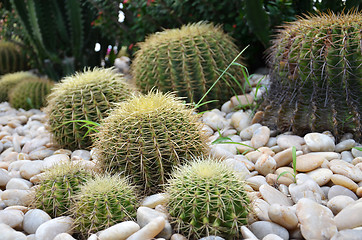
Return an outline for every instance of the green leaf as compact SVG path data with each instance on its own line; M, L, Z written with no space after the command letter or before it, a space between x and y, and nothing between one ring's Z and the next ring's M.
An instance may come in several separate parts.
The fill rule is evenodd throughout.
M291 174L293 176L294 180L295 183L296 177L297 176L287 171L283 171L285 172L280 173L277 178L278 181L280 177L287 174Z
M352 147L360 151L362 151L362 147Z

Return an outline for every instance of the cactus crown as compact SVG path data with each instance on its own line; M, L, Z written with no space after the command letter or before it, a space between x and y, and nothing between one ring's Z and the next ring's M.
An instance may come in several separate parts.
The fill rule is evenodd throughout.
M239 229L241 225L247 224L247 216L249 212L249 199L244 189L244 183L230 168L223 163L209 157L202 157L200 158L195 158L186 165L177 167L167 185L166 191L170 196L168 207L177 232L180 232L190 239L197 239L204 236L212 235L216 235L232 239L234 238L239 239Z
M301 135L311 131L321 131L330 130L337 138L346 132L354 133L357 138L361 138L362 125L361 121L362 105L362 38L361 30L362 26L362 14L355 11L337 14L332 13L306 16L297 21L286 24L279 32L270 49L269 60L272 81L266 101L262 104L260 109L265 111L263 123L274 129L278 128L283 131L292 131Z

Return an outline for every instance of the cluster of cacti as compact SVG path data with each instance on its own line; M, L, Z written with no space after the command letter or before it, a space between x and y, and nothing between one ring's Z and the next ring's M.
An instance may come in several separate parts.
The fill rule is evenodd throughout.
M29 72L17 72L15 73L9 73L2 76L1 75L0 82L0 102L7 101L9 100L9 92L18 84L23 81L28 81L31 79L35 79L38 77L37 76Z
M19 71L24 70L26 66L26 61L25 56L21 51L18 46L11 42L3 41L5 40L0 40L0 75L11 73Z
M181 97L186 97L187 101L197 103L211 87L221 74L239 53L237 48L230 37L222 31L221 27L210 24L199 22L199 23L182 26L181 29L172 29L159 32L148 37L144 42L139 44L140 49L136 54L132 67L132 72L136 85L145 93L155 87L161 91L165 92L172 91ZM209 109L219 105L228 100L235 94L233 90L240 90L239 84L243 82L241 68L236 66L231 66L228 71L231 75L235 77L236 82L226 73L223 79L220 79L207 95L203 102L215 100L220 100L216 103L212 102L204 106Z
M127 180L116 175L113 176L106 175L102 176L97 176L89 181L81 187L79 193L75 195L75 200L71 209L75 220L76 229L80 232L80 234L86 237L91 233L95 233L105 229L117 223L128 220L135 220L138 205L137 194L133 186L129 184Z
M169 199L168 208L176 231L181 233L189 239L197 239L211 235L215 235L229 239L241 239L240 231L240 227L247 224L247 216L249 212L249 199L244 189L244 183L239 177L235 175L234 171L224 164L215 159L202 157L204 158L196 158L189 163L176 169L173 174L166 187L166 191L169 195Z
M272 83L267 96L260 108L264 113L262 123L276 129L283 131L292 131L301 135L311 131L320 131L329 130L337 137L347 132L353 133L357 139L361 139L362 135L362 38L361 30L362 26L362 13L351 12L346 14L322 14L308 17L286 24L279 32L270 51L270 62Z
M95 134L95 147L101 155L100 162L102 168L114 172L122 172L126 175L146 193L156 192L160 189L160 185L164 184L173 167L183 162L192 155L198 155L203 153L206 149L206 142L202 134L200 124L197 120L197 115L180 100L170 94L163 94L159 92L151 92L147 95L141 96L136 96L118 105L102 123L99 129L99 133Z
M9 102L12 107L17 108L21 108L26 110L33 109L39 109L45 105L47 95L49 94L54 84L54 82L48 79L37 78L23 81L16 85L9 93Z
M83 184L94 176L94 172L86 168L79 164L69 162L56 165L46 170L38 186L35 191L35 194L32 206L43 210L53 217L58 217L70 213L69 209L74 196L79 190L82 184Z
M48 105L46 109L50 131L53 133L54 139L60 146L71 150L88 148L92 142L91 138L87 133L88 129L84 125L84 121L90 121L98 123L107 116L114 104L128 98L131 93L135 90L127 83L122 74L120 74L113 68L104 69L100 68L95 68L92 70L88 69L81 73L77 73L71 76L63 78L61 82L54 86L51 93L48 97Z

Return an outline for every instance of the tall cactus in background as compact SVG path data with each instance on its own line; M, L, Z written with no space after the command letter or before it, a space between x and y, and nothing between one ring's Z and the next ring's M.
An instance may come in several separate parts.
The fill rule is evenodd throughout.
M224 33L220 26L199 22L200 23L186 25L178 29L172 29L159 32L148 37L145 42L139 44L140 48L136 55L133 65L133 77L140 90L146 93L155 86L161 91L165 92L170 91L174 91L179 97L186 97L188 102L198 102L218 78L221 73L233 60L237 56L239 52L231 37ZM237 79L234 81L225 73L225 79L218 81L205 98L205 102L213 100L219 100L219 104L230 99L235 94L233 90L238 91L239 85L243 83L242 73L239 67L235 66L230 66L229 73ZM209 103L208 109L218 105L214 103Z
M349 132L353 133L357 139L361 139L362 125L361 115L362 107L362 14L357 12L350 12L346 14L342 13L337 15L332 13L310 16L285 25L280 31L271 49L270 60L272 83L267 97L260 109L264 114L262 122L274 128L278 128L282 131L291 131L301 134L311 131L319 131L330 130L337 137L344 133Z
M25 70L27 64L26 63L25 55L21 52L21 49L13 43L7 41L1 40L0 43L0 75L11 73L23 70Z
M18 36L27 44L28 44L34 53L34 59L36 67L40 70L48 74L51 79L58 79L63 76L72 74L75 70L79 70L86 66L94 66L100 63L94 53L95 43L99 42L99 32L91 26L91 22L97 17L97 11L86 1L71 0L59 1L55 0L43 1L29 0L25 1L21 0L11 0L12 7L15 11L15 15L22 28L22 35Z

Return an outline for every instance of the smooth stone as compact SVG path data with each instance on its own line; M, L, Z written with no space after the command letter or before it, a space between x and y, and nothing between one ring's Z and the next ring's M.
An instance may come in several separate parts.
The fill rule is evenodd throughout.
M293 184L295 183L289 185L289 191L294 202L295 203L297 203L300 199L305 198L307 198L314 201L318 203L322 203L322 199L325 199L324 193L316 182L312 180L308 180L304 182L300 183L299 184L297 179L297 184Z
M350 229L362 226L362 201L360 200L347 206L340 211L334 218L334 220L338 229L339 230Z
M312 156L315 155L322 157L323 157L327 160L329 161L332 160L337 159L341 159L341 155L339 153L333 152L309 152L311 153L307 153Z
M114 225L106 229L99 234L98 239L101 240L124 240L139 230L140 230L140 226L136 223L132 221L126 221Z
M255 164L258 159L261 155L262 155L264 154L259 151L251 151L247 153L246 152L245 157ZM249 149L250 151L250 148Z
M233 106L236 107L241 105L247 105L253 103L254 99L254 96L250 94L242 94L244 95L240 95L236 96L237 95L232 96L230 100Z
M338 185L335 185L331 187L328 192L328 198L329 200L337 196L341 195L350 197L355 200L359 199L358 198L355 193L348 189L342 186Z
M259 191L260 186L264 184L267 184L265 177L263 176L257 175L259 176L256 176L250 177L245 180L247 184L251 186L255 191Z
M59 149L54 151L54 155L59 154L65 154L69 156L71 156L72 152L71 150L65 149Z
M347 229L345 230L340 231L331 238L331 240L361 240L362 238L362 230Z
M52 155L53 155L54 151L54 150L45 147L43 148L39 148L29 153L29 158L32 160L43 160L43 159Z
M205 136L209 137L213 135L214 134L214 130L207 125L203 125L202 127L202 131Z
M351 163L354 165L356 165L360 163L362 163L362 157L356 157L358 158L354 158Z
M356 189L356 193L359 198L362 198L362 187L359 187Z
M88 238L87 240L100 240L96 234L91 234ZM98 234L99 235L101 232L98 233Z
M302 149L301 145L305 144L305 142L304 138L301 137L296 135L281 135L277 137L277 145L283 149L293 148L291 147L295 146L297 150L301 150Z
M237 160L233 158L228 158L221 162L231 168L237 176L238 176L242 179L245 179L250 173L248 169L245 165L245 164L240 161Z
M275 160L277 165L275 166L278 168L280 167L289 165L292 161L293 159L292 152L292 148L289 148L277 153L274 157Z
M303 154L305 155L297 156L296 159L296 170L302 172L308 172L313 170L321 166L325 159L323 156L317 155L307 154Z
M75 150L71 155L71 160L91 160L91 158L90 151L84 150Z
M168 194L164 193L159 193L149 196L145 197L142 201L140 205L146 207L153 208L157 206L158 205L164 205L168 203L169 198Z
M224 238L217 236L209 236L201 238L198 240L226 240Z
M1 240L27 240L27 238L25 234L21 232L17 231L16 231L7 225L6 224L0 223L0 232Z
M36 239L39 240L53 240L58 234L63 233L72 233L73 225L74 221L71 217L65 216L67 217L58 217L45 222L38 227L35 233Z
M42 172L44 168L44 162L41 160L36 160L34 161L28 162L23 164L20 168L20 175L24 178L28 180L35 175L36 175Z
M354 159L353 156L350 151L344 151L342 152L341 153L341 159L346 162L351 163L353 160Z
M295 180L294 175L294 169L290 167L279 167L279 169L278 167L274 173L278 176L281 174L284 174L281 176L286 177L290 179L293 181ZM287 173L282 173L285 172Z
M221 111L225 113L230 113L232 112L234 107L231 101L230 100L226 102L221 106Z
M9 189L10 190L5 190L1 195L1 200L8 206L20 205L21 206L28 206L31 200L32 192L29 190Z
M7 210L0 210L0 223L6 224L12 228L16 229L20 229L22 226L23 221L24 217L24 213L22 211L18 210L9 210L5 209Z
M157 236L157 237L161 237L167 239L171 238L172 232L172 228L168 220L168 219L167 215L161 212L155 210L148 207L139 207L137 210L137 221L138 225L142 228L144 227L158 217L163 217L165 221L165 225L163 229Z
M358 157L362 157L362 151L359 150L355 148L352 148L351 152L352 154L355 158ZM358 147L362 147L360 144Z
M300 199L296 205L296 213L300 223L301 224L300 229L302 234L305 239L325 239L327 240L337 233L337 228L335 223L333 219L333 214L330 209L317 203L314 201L307 198L302 198L304 199Z
M210 111L205 113L204 112L202 119L203 122L210 127L215 131L222 129L223 129L229 126L229 123L224 117L217 113L212 111Z
M255 164L255 169L261 174L265 176L270 173L272 173L275 171L276 167L276 162L274 158L266 154L262 154L257 160Z
M279 204L287 206L291 206L293 205L293 201L285 196L285 195L276 189L268 185L261 185L259 189L260 193L265 201L269 203L270 205L273 204Z
M328 165L329 167L334 173L343 175L351 179L356 182L362 181L362 170L355 166L342 160L331 160Z
M334 173L330 170L326 168L319 168L317 169L316 169L307 173L307 175L311 177L319 186L322 186L328 183L330 180L333 174Z
M16 161L17 161L18 155L20 153L14 152L12 152L8 154L3 160L4 162L8 162L10 163Z
M20 171L21 166L26 163L33 162L29 160L19 160L14 162L13 162L9 164L8 169L9 173L11 171Z
M244 240L247 239L254 240L258 240L258 238L245 226L241 226L240 229L240 231Z
M23 146L22 151L23 153L27 153L28 154L38 148L45 145L46 144L50 142L50 136L41 136L41 135L35 138L34 138L28 142Z
M45 222L51 220L51 218L45 211L38 209L32 209L27 212L26 212L24 216L23 227L24 231L30 234L35 234L37 228Z
M268 211L268 215L271 221L278 224L283 227L289 230L295 229L297 227L298 223L298 219L294 211L289 208L291 207L284 206L277 204L273 204L269 207Z
M47 157L43 160L43 165L44 169L49 168L56 164L59 164L63 162L67 162L71 160L70 159L68 155L64 154L57 154L55 155L54 155Z
M266 221L258 221L253 223L252 223L249 228L258 239L262 239L263 238L269 234L274 234L280 237L285 240L287 240L289 239L289 235L288 230L281 226L275 223Z
M277 144L277 138L275 137L270 137L267 144L266 145L266 146L271 148L272 147L276 147L280 148L280 152L282 150Z
M249 114L241 110L239 111L234 113L231 117L231 124L236 130L240 132L251 124L251 119Z
M268 211L270 206L267 202L261 199L257 199L253 202L252 209L253 207L253 212L255 213L259 220L264 221L270 221L269 214L268 216Z
M306 144L311 151L316 152L320 152L318 151L325 152L330 152L334 151L335 147L335 144L332 138L325 134L317 133L309 133L304 136L304 139L306 143Z
M235 154L234 159L244 164L249 171L254 171L255 169L255 164L249 160L243 155L236 155Z
M271 173L266 176L266 180L269 185L273 185L282 184L288 186L294 182L291 178L286 177L283 175L284 176L279 176L275 174L271 174Z
M156 236L164 229L166 221L165 221L164 217L161 217L161 216L154 219L145 226L138 231L133 234L126 239L129 240L141 240L154 238Z
M258 128L262 127L262 125L258 123L256 123L242 130L239 135L242 138L240 139L247 140L251 140L252 136L253 138L253 134Z
M220 144L215 144L217 145L212 145L210 148L210 155L214 157L215 158L225 159L226 158L231 158L236 154L236 150L235 153L229 151L224 148L225 147L220 146ZM224 144L222 145L226 145L228 144ZM231 143L230 145L232 145Z
M355 202L355 200L348 196L340 195L334 197L328 201L327 206L333 213L335 215L336 215L343 209L350 204L354 202Z
M351 139L346 139L348 140L345 140L339 143L335 146L335 150L333 151L339 152L348 151L352 149L356 144L355 140Z
M282 238L277 235L273 234L269 234L265 236L262 240L282 240Z
M172 235L170 239L171 240L186 240L188 239L184 236L180 234L176 233Z
M14 178L10 179L6 186L6 189L19 189L26 190L30 189L30 188L33 184L31 182L24 179L18 178Z
M255 130L251 139L251 146L255 148L258 148L266 145L269 139L270 135L270 130L268 127L264 126L260 127Z
M8 171L4 169L0 168L0 187L5 187L10 180L11 178Z
M65 233L61 233L57 235L56 235L54 239L52 240L77 240L70 235L71 234Z
M35 235L36 234L31 234L26 236L26 240L36 240Z
M331 180L334 184L339 185L340 185L349 189L354 192L357 190L358 186L356 183L347 177L343 175L337 174L333 174L331 178Z

